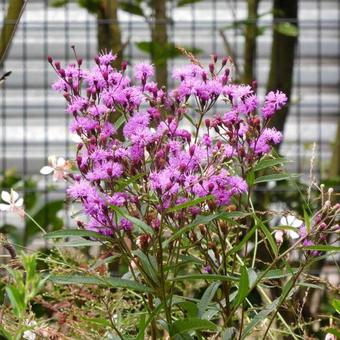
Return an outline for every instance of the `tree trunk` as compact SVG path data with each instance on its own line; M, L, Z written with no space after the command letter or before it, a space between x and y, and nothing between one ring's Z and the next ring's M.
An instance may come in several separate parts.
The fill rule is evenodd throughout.
M101 0L97 15L98 23L97 37L98 41L98 50L112 50L112 52L117 54L117 58L114 63L115 68L120 68L122 60L123 49L123 45L121 39L121 31L119 25L117 12L118 4L116 0Z
M166 4L166 0L154 0L153 3L153 8L154 20L151 31L152 42L151 47L151 57L152 61L155 66L156 75L156 79L157 83L161 86L167 86L167 58L159 58L160 52L166 49L168 41L167 30L167 21Z
M255 66L257 47L256 41L257 37L257 16L259 0L248 0L247 3L248 10L248 14L247 23L245 29L245 36L244 59L244 69L242 82L246 84L250 84L255 78Z
M0 69L2 68L10 43L13 37L18 23L21 15L25 6L26 0L10 0L5 18L3 24L0 35Z
M291 36L278 32L275 28L276 20L278 20L287 19L284 21L289 22L293 25L297 25L298 9L298 0L274 0L274 18L273 39L271 57L271 62L268 82L267 85L267 91L275 90L278 89L282 91L288 96L288 100L290 100L292 90L293 72L295 52L297 41L297 36ZM270 125L276 127L279 131L283 131L289 111L289 105L287 105L274 116L270 121Z

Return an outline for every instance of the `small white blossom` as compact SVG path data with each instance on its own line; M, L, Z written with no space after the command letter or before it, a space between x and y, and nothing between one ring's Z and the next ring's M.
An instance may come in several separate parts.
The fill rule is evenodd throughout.
M27 330L23 333L22 337L23 339L30 340L35 340L37 336L32 330ZM26 327L27 326L33 328L35 328L37 326L37 322L33 320L29 321L30 320L25 320Z
M40 173L44 175L48 175L52 173L53 173L53 179L54 181L63 180L65 174L70 168L69 162L68 162L62 157L50 156L49 159L49 166L45 166L41 168Z
M0 203L0 209L1 211L5 211L17 213L20 217L24 217L25 213L23 207L23 198L19 198L19 194L15 191L12 188L10 193L6 191L2 191L1 195L1 199L7 203Z
M325 340L336 340L337 339L336 336L330 333L327 333L325 337Z
M33 331L27 330L23 333L23 339L30 340L34 340L36 339L36 335Z
M282 225L284 225L292 227L297 229L297 230L304 224L303 221L297 218L293 215L289 215L281 218L280 223ZM286 232L288 236L292 239L296 239L299 238L299 235L297 231L291 230L287 230Z

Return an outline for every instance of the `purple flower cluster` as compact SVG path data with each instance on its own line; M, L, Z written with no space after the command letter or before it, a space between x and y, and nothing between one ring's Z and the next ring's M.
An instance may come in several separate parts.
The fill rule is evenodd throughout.
M59 77L52 87L63 94L68 104L67 111L73 118L70 128L71 132L77 134L82 140L77 149L76 162L80 174L70 174L69 178L72 182L67 192L72 199L80 201L87 216L86 228L108 235L118 231L130 232L134 226L129 220L118 216L112 206L120 207L130 215L145 221L157 230L162 219L178 227L187 223L197 215L223 208L248 190L244 175L245 171L271 150L272 145L280 143L282 139L281 133L266 126L268 119L287 102L286 96L278 91L267 94L263 107L251 86L230 84L227 59L223 59L219 68L215 56L207 70L197 63L174 70L173 77L180 84L170 92L158 87L151 79L154 74L153 66L143 62L134 67L134 81L126 75L126 62L119 71L110 65L116 56L108 53L99 55L95 59L96 65L90 70L82 70L81 59L63 69L58 61L49 60ZM225 110L207 118L208 114L218 100L224 104ZM198 204L174 211L173 207L198 198L204 198ZM193 112L198 112L199 121L193 124ZM112 117L120 117L118 121L124 120L122 127Z

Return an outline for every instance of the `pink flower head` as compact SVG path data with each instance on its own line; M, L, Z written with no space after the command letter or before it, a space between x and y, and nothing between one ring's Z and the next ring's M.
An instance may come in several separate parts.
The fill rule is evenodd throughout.
M153 76L154 74L154 67L150 64L142 62L142 63L137 64L134 68L134 70L135 78L145 83L147 79Z
M111 52L99 54L97 59L99 60L100 65L106 65L106 66L110 64L115 60L116 60L117 56L112 54L112 51L109 51Z
M267 119L271 118L275 113L275 112L279 110L286 104L288 99L286 95L282 92L278 90L276 92L272 91L267 94L265 98L265 102L263 107L262 110L263 117Z

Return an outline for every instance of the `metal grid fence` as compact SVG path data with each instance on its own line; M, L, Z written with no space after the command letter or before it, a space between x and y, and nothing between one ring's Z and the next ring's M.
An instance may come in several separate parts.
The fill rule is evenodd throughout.
M71 45L75 45L86 66L90 66L97 49L97 21L94 15L79 6L75 0L60 8L52 7L49 0L31 0L27 4L3 67L6 71L11 70L12 74L1 87L0 100L1 116L0 139L1 175L13 167L22 178L32 176L37 178L44 202L63 195L64 187L58 186L57 190L49 193L50 179L39 177L39 170L47 161L48 156L52 154L71 158L74 153L74 144L68 130L69 118L65 112L63 100L49 88L55 77L46 60L48 54L65 63L72 59ZM289 117L285 127L285 140L281 149L282 153L295 162L290 165L291 171L308 174L313 142L317 144L316 172L323 177L327 176L327 170L332 154L340 107L340 3L336 0L299 0L299 35L295 58L293 90ZM246 18L246 0L205 0L181 7L173 0L168 2L167 32L170 40L178 45L201 50L198 56L205 64L212 53L222 56L228 54L225 43L219 31L225 28L228 45L242 69L244 38L239 32L235 23ZM119 10L118 16L123 42L127 42L123 58L133 63L138 60L146 60L150 56L136 47L136 43L151 39L147 22L141 17ZM265 31L257 38L258 50L255 65L260 94L264 92L268 74L272 37L272 1L261 0L258 13L269 13L259 18L258 23ZM186 61L183 57L168 60L169 69ZM8 5L8 0L0 0L0 12L3 19Z

